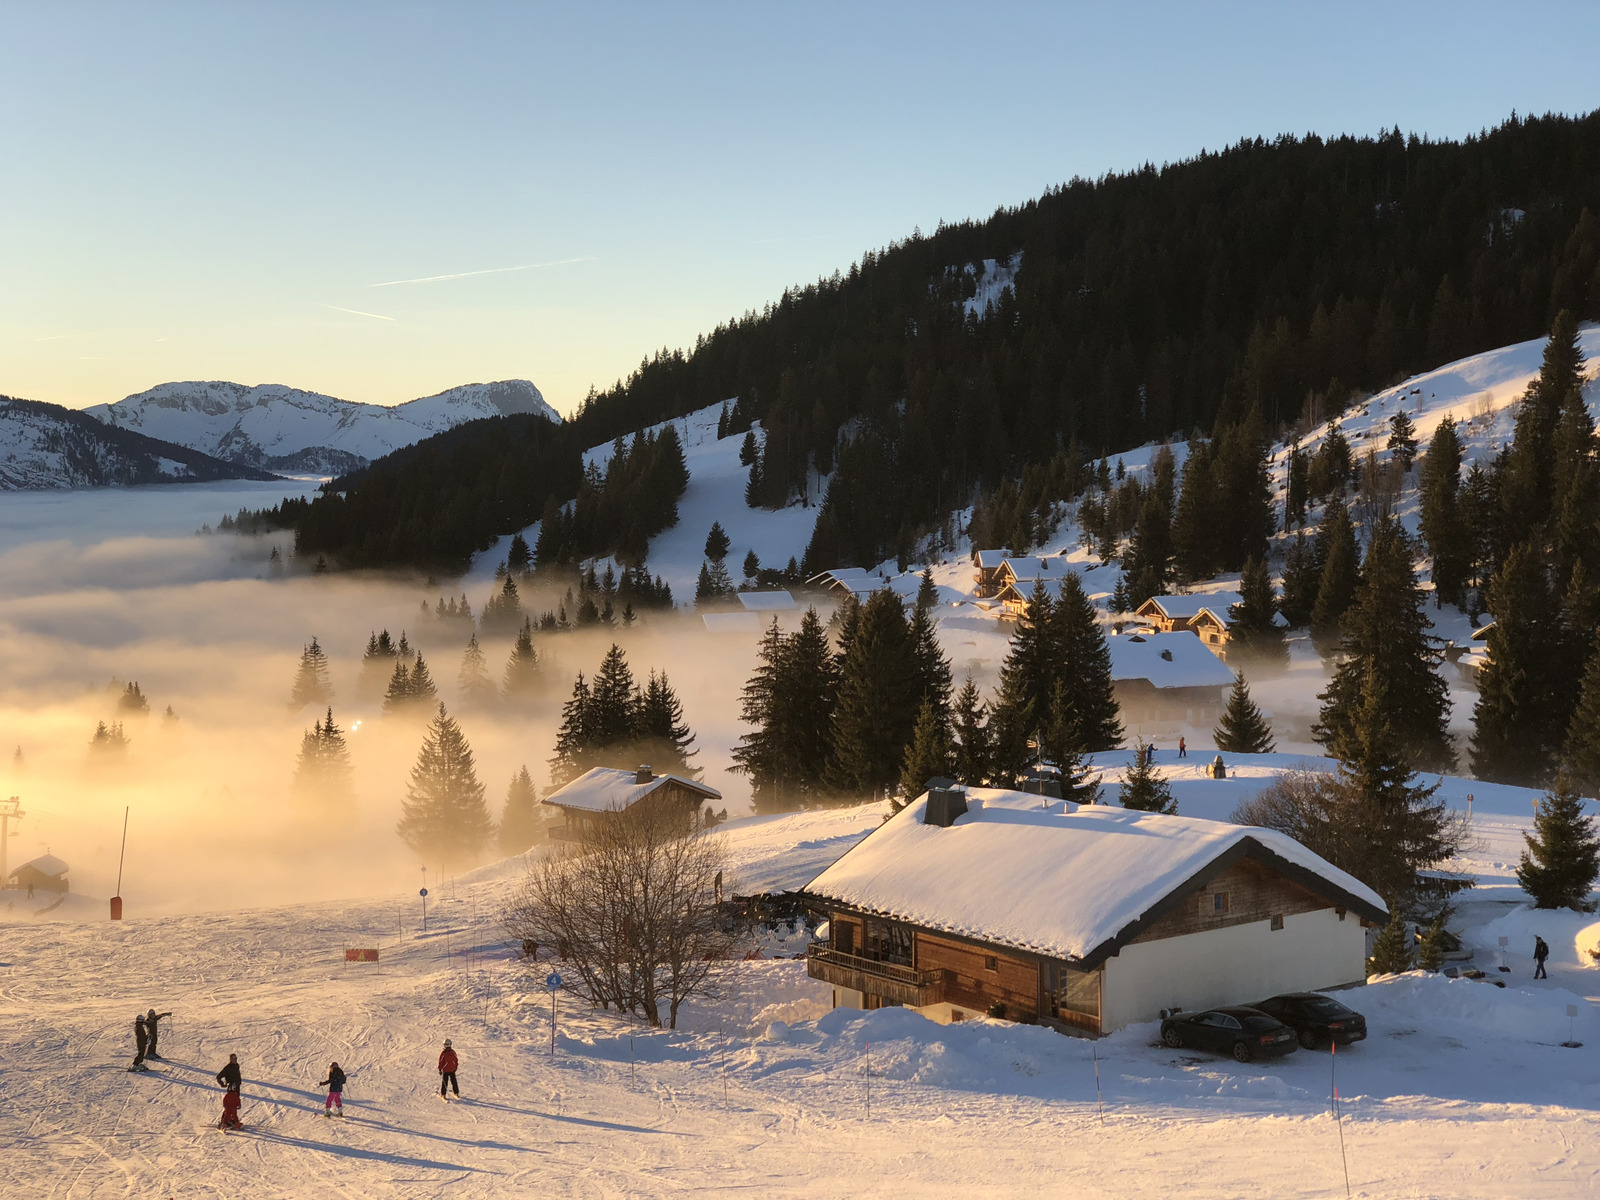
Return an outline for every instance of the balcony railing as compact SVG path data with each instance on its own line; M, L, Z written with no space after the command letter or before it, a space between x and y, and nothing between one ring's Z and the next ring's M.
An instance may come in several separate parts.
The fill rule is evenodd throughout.
M808 950L807 963L809 976L832 984L906 1005L921 1006L936 1003L943 999L946 973L942 970L921 970L901 964L878 961L813 943Z

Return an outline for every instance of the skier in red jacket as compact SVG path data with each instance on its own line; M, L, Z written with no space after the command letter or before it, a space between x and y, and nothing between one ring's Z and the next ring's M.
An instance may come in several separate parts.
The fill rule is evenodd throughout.
M459 1099L460 1094L456 1074L458 1067L458 1058L449 1039L445 1039L442 1051L438 1061L438 1068L441 1078L440 1099L446 1099L446 1089L450 1088Z

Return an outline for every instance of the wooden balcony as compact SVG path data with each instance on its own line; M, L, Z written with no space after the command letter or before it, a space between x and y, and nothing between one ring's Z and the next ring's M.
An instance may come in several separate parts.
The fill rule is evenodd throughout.
M900 964L877 961L814 943L808 948L807 965L809 976L836 986L876 996L902 1005L922 1006L940 1002L944 999L945 970L924 971Z

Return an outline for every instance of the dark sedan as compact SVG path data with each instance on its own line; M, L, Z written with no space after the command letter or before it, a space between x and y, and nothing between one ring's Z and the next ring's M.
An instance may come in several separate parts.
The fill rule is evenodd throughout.
M1342 1046L1366 1039L1367 1031L1365 1017L1333 999L1317 993L1291 993L1277 996L1253 1006L1294 1030L1302 1047L1312 1049L1337 1041Z
M1295 1051L1297 1043L1295 1032L1274 1017L1250 1007L1228 1006L1192 1013L1178 1012L1162 1019L1161 1036L1165 1045L1174 1049L1189 1047L1232 1055L1238 1062L1248 1062L1259 1056L1278 1056Z

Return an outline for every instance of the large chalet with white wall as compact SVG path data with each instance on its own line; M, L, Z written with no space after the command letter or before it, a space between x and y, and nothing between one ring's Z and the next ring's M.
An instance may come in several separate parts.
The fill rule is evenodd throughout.
M1365 974L1365 926L1387 920L1384 904L1372 890L1282 834L1259 828L1101 806L1083 806L1012 790L933 790L909 804L812 881L805 890L812 906L828 915L830 936L807 956L810 975L833 985L835 1006L870 1008L902 1004L943 1022L992 1013L1095 1035L1159 1016L1162 1009L1204 1007L1361 981Z

